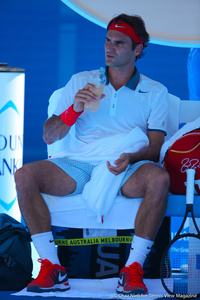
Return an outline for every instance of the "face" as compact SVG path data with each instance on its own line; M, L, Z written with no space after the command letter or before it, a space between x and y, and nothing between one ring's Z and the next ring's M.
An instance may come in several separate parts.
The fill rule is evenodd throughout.
M120 32L113 30L109 30L107 33L105 45L105 55L106 65L112 67L130 67L130 65L134 65L135 59L135 57L139 54L138 52L137 45L135 50L132 50L132 40L126 35Z

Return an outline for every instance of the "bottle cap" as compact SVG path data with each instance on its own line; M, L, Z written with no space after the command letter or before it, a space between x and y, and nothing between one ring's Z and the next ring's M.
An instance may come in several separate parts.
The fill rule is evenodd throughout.
M105 68L102 67L98 70L102 73L105 73Z

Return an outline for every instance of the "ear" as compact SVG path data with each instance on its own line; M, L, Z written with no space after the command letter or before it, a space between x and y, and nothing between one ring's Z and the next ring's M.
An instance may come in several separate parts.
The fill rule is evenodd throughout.
M142 53L143 48L143 44L138 44L135 49L135 54L136 56L140 55L141 51Z

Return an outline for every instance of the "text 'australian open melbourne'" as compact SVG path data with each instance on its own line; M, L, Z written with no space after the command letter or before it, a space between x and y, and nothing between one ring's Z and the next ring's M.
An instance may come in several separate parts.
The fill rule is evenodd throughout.
M10 135L8 136L0 135L0 175L2 176L8 174L13 175L17 169L21 167L22 165L22 159L16 157L15 152L21 150L23 146L23 137L19 135ZM7 155L9 151L11 153L7 159ZM13 152L13 157L12 155Z

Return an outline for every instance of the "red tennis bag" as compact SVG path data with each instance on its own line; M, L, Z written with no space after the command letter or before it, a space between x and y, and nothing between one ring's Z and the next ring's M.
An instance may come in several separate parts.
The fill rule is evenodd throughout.
M170 192L174 194L186 194L186 184L185 186L186 178L186 171L188 168L192 168L196 170L195 179L195 189L198 194L200 194L200 128L199 128L185 134L174 142L168 150L164 161L164 165L165 170L169 173L170 177Z

